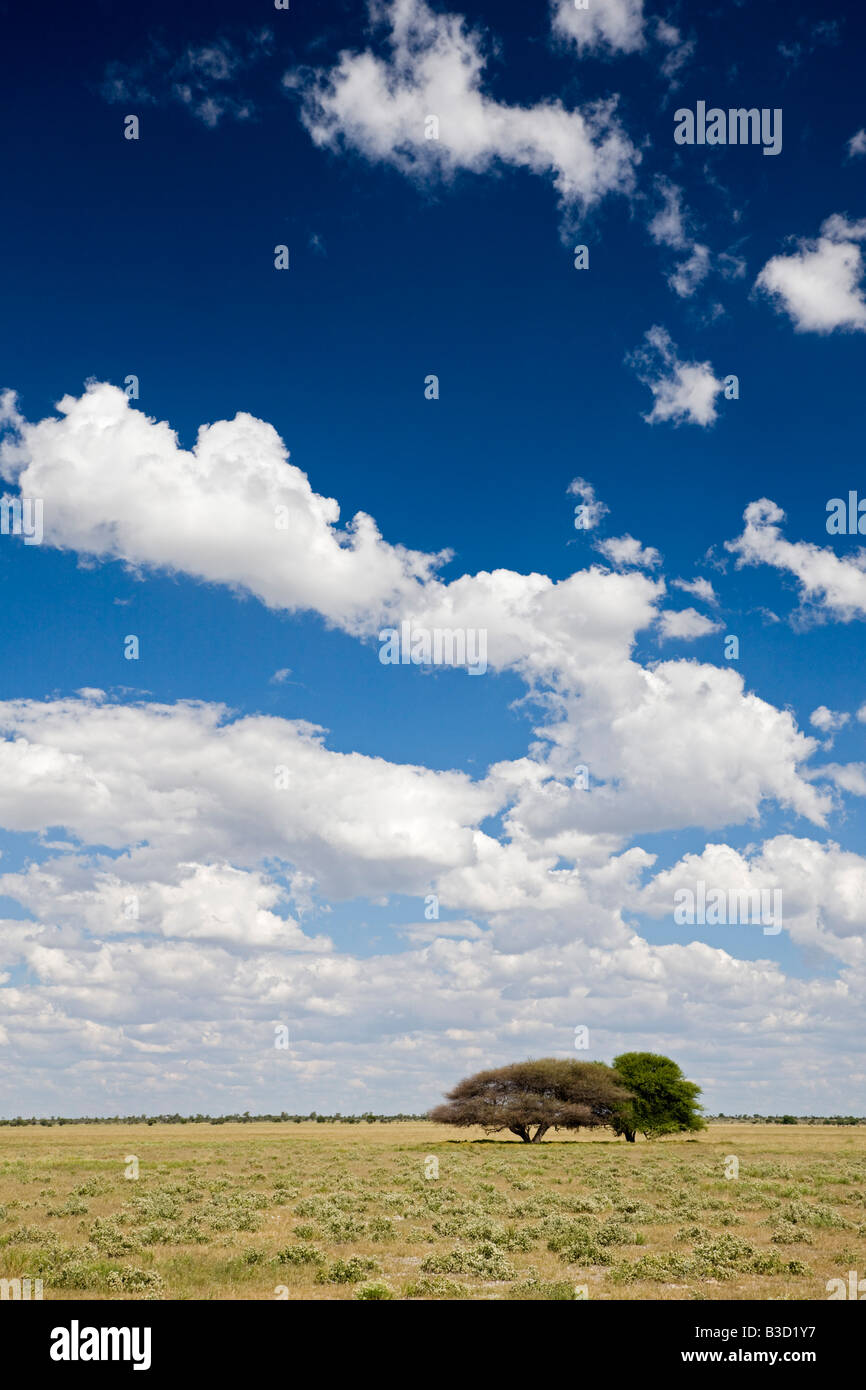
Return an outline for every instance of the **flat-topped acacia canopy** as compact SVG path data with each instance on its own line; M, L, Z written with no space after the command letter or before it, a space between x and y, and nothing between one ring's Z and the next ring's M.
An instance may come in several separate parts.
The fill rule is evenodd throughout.
M542 1057L478 1073L458 1083L447 1095L447 1103L432 1110L428 1117L435 1122L467 1127L480 1126L488 1132L508 1130L527 1143L538 1143L549 1129L613 1126L617 1112L631 1099L631 1094L622 1084L616 1072L604 1063Z

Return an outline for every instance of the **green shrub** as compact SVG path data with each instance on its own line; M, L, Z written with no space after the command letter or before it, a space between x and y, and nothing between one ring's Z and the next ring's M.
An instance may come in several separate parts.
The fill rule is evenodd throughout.
M73 1194L69 1196L65 1202L61 1206L55 1207L48 1207L45 1213L49 1216L64 1216L88 1214L88 1204Z
M58 1289L97 1290L109 1288L109 1276L118 1272L116 1268L104 1262L78 1258L73 1258L51 1274L51 1287Z
M354 1292L354 1298L361 1301L379 1301L390 1300L395 1297L394 1290L383 1281L364 1283L357 1285Z
M368 1273L381 1273L380 1267L375 1258L355 1255L345 1259L339 1259L331 1264L327 1269L319 1270L316 1276L316 1283L323 1284L331 1283L340 1284L362 1282Z
M777 1214L781 1221L797 1225L804 1225L826 1229L853 1229L853 1223L838 1214L829 1207L821 1205L813 1205L803 1202L789 1202Z
M326 1263L326 1258L322 1251L307 1242L302 1241L284 1249L275 1256L274 1262L279 1264L283 1263L297 1265L322 1265Z
M455 1281L439 1276L425 1276L414 1281L407 1286L405 1293L407 1298L452 1299L463 1299L469 1291L467 1287Z
M552 1282L547 1282L539 1280L527 1280L511 1287L504 1296L510 1300L520 1300L533 1301L537 1300L552 1301L573 1301L575 1297L574 1285L566 1281Z
M771 1237L771 1242L778 1245L797 1244L813 1244L813 1238L809 1231L792 1224L786 1222L779 1225Z
M90 1243L100 1252L109 1256L117 1256L136 1252L141 1249L140 1242L133 1236L128 1234L121 1229L115 1215L102 1218L97 1218L91 1227L89 1234Z
M135 1292L144 1291L157 1293L163 1289L163 1281L160 1275L153 1271L148 1271L138 1268L130 1267L112 1271L108 1276L107 1281L109 1288L125 1292Z
M483 1241L471 1246L459 1247L448 1253L434 1254L425 1257L420 1267L422 1272L443 1274L456 1273L474 1274L488 1279L505 1281L515 1278L515 1271L498 1247L490 1241Z

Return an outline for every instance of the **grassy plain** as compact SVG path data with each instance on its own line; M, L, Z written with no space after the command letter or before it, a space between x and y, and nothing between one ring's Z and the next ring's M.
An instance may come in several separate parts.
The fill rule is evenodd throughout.
M866 1276L866 1128L717 1125L694 1137L628 1145L611 1137L550 1135L538 1146L420 1123L342 1125L331 1124L119 1125L0 1128L0 1278L42 1278L45 1299L574 1299L584 1288L589 1299L827 1299L826 1281L855 1269ZM727 1156L738 1158L739 1177L725 1178ZM138 1179L125 1177L131 1155L138 1159Z

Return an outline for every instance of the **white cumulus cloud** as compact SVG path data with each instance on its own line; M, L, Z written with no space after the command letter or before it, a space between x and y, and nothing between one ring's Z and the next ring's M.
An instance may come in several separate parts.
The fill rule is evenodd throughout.
M690 593L695 597L715 606L719 601L711 582L702 577L689 581L676 579L671 582L673 586L685 592Z
M527 106L507 105L484 89L485 52L482 39L460 15L437 13L421 0L382 0L369 6L374 29L386 31L387 58L371 51L344 52L330 70L296 70L286 74L285 87L300 95L302 118L316 146L352 150L371 161L389 164L423 180L452 178L460 170L483 174L504 163L551 179L565 208L590 206L611 192L629 193L640 154L617 120L615 100L597 101L579 109L568 109L558 99Z
M661 562L661 556L658 550L653 547L644 547L641 542L630 535L625 535L621 537L604 539L597 542L596 549L615 566L649 568L656 568Z
M710 362L690 362L681 360L669 333L663 327L656 325L646 332L644 344L627 358L653 396L653 408L643 418L650 424L669 422L674 424L691 423L704 427L712 425L717 417L717 398L724 390L724 382L717 379Z
M582 8L578 8L574 0L552 0L552 25L555 36L576 46L581 54L595 49L628 53L640 50L645 44L643 0L591 0Z
M659 622L662 638L668 639L692 640L720 630L720 625L691 607L683 610L665 610L660 616Z
M727 549L737 556L737 566L765 564L791 574L797 579L802 607L814 616L829 616L845 623L866 616L866 549L860 548L849 556L840 557L829 547L822 547L810 542L790 542L783 536L781 526L786 514L772 501L765 498L751 503L744 512L745 527L741 536L725 543Z
M844 727L849 721L850 715L846 713L832 710L823 705L816 708L810 715L810 723L824 733L828 733L837 731Z
M818 238L813 240L800 240L795 251L773 257L763 268L756 280L756 288L768 296L778 310L787 314L798 332L830 333L836 330L859 331L866 329L866 299L863 288L863 258L860 243L866 235L866 220L854 224L841 215L833 215L822 224Z

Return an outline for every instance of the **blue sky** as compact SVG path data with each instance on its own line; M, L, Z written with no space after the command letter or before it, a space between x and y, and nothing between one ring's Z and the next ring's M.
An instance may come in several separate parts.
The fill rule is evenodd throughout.
M639 1048L673 1054L722 1111L862 1112L864 1100L866 689L861 672L866 568L859 535L828 535L827 501L866 487L862 464L866 116L860 92L866 21L853 10L760 3L703 9L630 0L460 7L401 0L318 11L296 1L288 12L230 4L64 7L9 15L2 62L6 128L14 132L13 212L2 224L2 488L43 504L42 543L0 534L6 641L0 671L0 1112L426 1109L460 1074L529 1054L573 1055L574 1027L588 1025L593 1057ZM381 664L378 632L398 623L486 632L487 672ZM722 891L779 889L784 929L674 922L674 896L700 881ZM677 146L675 113L698 106L782 111L783 145ZM292 1047L274 1055L274 1027L290 1021ZM289 507L289 531L275 532L274 506ZM581 499L594 524L575 529Z

